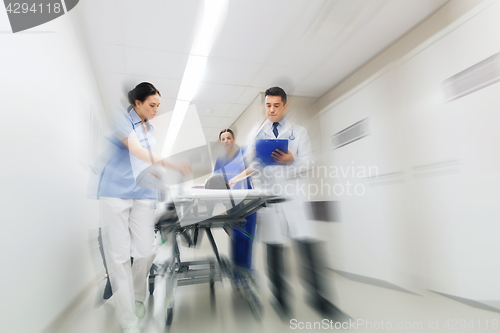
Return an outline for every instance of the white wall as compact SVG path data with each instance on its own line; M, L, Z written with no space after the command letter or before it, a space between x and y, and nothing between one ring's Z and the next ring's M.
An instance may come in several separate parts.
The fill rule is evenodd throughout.
M347 176L328 181L345 185L347 180L363 185L367 192L361 196L338 195L333 197L341 201L343 220L341 224L331 224L332 241L329 246L332 268L384 280L415 291L425 288L476 300L500 299L499 269L500 245L496 237L500 231L499 219L500 157L498 153L500 138L498 133L500 84L495 84L453 102L445 103L442 82L453 75L500 51L499 28L500 3L489 1L462 2L452 0L425 22L316 103L321 130L324 159L328 165L346 168L350 166L377 166L380 178L373 180ZM330 142L332 135L364 118L369 118L371 136L333 151Z
M236 138L236 145L243 146L249 144L253 139L254 134L265 119L264 102L264 93L260 93L254 100L233 124L230 128L234 131Z
M3 124L0 134L2 139L1 152L2 169L1 178L1 213L3 230L0 234L0 242L3 254L0 284L2 299L0 310L2 314L2 332L38 332L48 325L95 279L97 271L90 258L89 230L97 228L98 218L97 201L86 198L89 174L89 155L90 137L90 113L92 108L98 124L103 112L101 100L93 73L82 38L75 26L76 9L51 22L18 34L0 33L0 95ZM5 11L0 11L0 30L11 31Z

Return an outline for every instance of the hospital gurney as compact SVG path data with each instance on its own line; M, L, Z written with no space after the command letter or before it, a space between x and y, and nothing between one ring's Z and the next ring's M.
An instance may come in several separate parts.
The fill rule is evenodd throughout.
M161 217L156 225L156 231L161 234L162 239L170 238L172 245L172 256L170 261L153 266L150 273L149 282L150 293L153 293L155 276L160 274L166 278L166 324L171 326L174 309L174 293L177 286L189 285L203 283L209 283L213 295L214 285L216 281L222 282L222 278L228 278L231 282L232 286L240 291L246 299L255 317L259 320L262 314L262 306L254 285L251 271L233 265L227 258L220 255L211 230L213 228L223 228L227 229L242 228L246 222L245 218L266 205L282 202L285 198L259 190L215 190L199 189L189 191L188 193L178 194L166 205L166 211ZM179 241L181 237L190 246L195 246L198 240L200 231L206 233L216 258L211 259L194 261L182 261L179 246ZM225 209L222 213L214 216L214 209L222 204Z

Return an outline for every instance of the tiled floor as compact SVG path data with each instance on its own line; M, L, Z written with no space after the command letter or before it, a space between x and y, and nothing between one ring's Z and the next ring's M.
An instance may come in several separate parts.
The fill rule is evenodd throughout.
M350 280L331 271L331 279L335 292L335 303L353 319L347 330L355 332L401 332L405 331L434 332L460 331L465 332L481 332L500 331L500 313L477 309L432 292L427 292L417 295L383 288ZM293 251L287 251L290 277L289 281L294 291L293 304L295 323L282 323L269 303L270 295L264 269L263 245L257 244L255 251L256 268L260 273L260 294L264 309L264 315L261 321L256 321L246 301L238 293L233 293L229 281L226 280L215 285L215 297L211 297L208 284L180 287L176 290L174 319L169 332L204 332L236 332L240 333L255 332L332 331L338 330L322 321L322 318L303 302L304 291L297 276ZM116 320L111 300L99 306L95 306L104 286L104 280L79 304L64 319L57 323L54 333L120 333L121 329ZM147 314L140 324L143 333L166 332L164 302L165 284L161 277L156 280L155 293L146 300ZM202 248L193 250L182 248L183 254L188 261L195 257L206 256L210 251L208 240L203 238ZM224 233L215 232L221 253L227 253L227 237Z

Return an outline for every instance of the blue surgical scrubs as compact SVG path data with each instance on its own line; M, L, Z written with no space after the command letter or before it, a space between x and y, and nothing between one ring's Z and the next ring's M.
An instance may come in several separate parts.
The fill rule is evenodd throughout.
M149 131L146 133L141 124L142 120L137 114L135 110L131 109L126 113L118 113L118 115L114 120L114 132L109 141L107 152L108 160L103 170L99 181L98 192L98 197L112 197L126 199L156 199L156 191L139 187L136 183L136 177L151 164L142 161L132 154L122 142L123 139L134 137L138 139L142 147L151 151L156 142L154 138L155 130L149 121L145 121Z
M247 222L242 230L238 229L234 229L232 233L232 259L234 264L244 268L251 269L252 263L252 250L253 238L255 234L256 220L256 212L246 218ZM227 182L245 170L246 168L243 156L245 152L240 149L230 158L219 158L216 162L214 172L223 174ZM248 178L237 183L232 189L251 189L251 185Z

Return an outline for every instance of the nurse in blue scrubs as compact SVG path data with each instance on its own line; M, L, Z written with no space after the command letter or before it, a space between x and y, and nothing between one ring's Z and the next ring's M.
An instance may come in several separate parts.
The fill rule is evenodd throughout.
M235 137L232 129L223 129L219 135L219 140L224 148L225 152L225 156L218 158L215 165L214 173L222 173L227 182L242 172L246 169L245 162L243 156L245 152L235 144ZM252 246L255 233L256 219L256 213L247 217L247 222L242 230L238 229L234 229L232 233L232 260L235 265L247 269L251 269L252 263ZM233 186L232 189L251 189L251 185L248 178L240 181Z
M185 174L190 173L190 165L173 165L153 152L155 131L150 121L156 116L161 100L160 92L150 83L142 82L128 93L129 107L118 114L112 121L113 135L111 135L106 164L101 174L98 191L101 220L100 224L103 250L113 295L111 299L115 305L116 315L125 333L140 333L139 322L145 315L146 279L154 257L154 246L155 203L157 196L155 190L139 187L136 182L137 175L152 164L156 164L179 171ZM133 265L131 266L131 257L133 257Z

